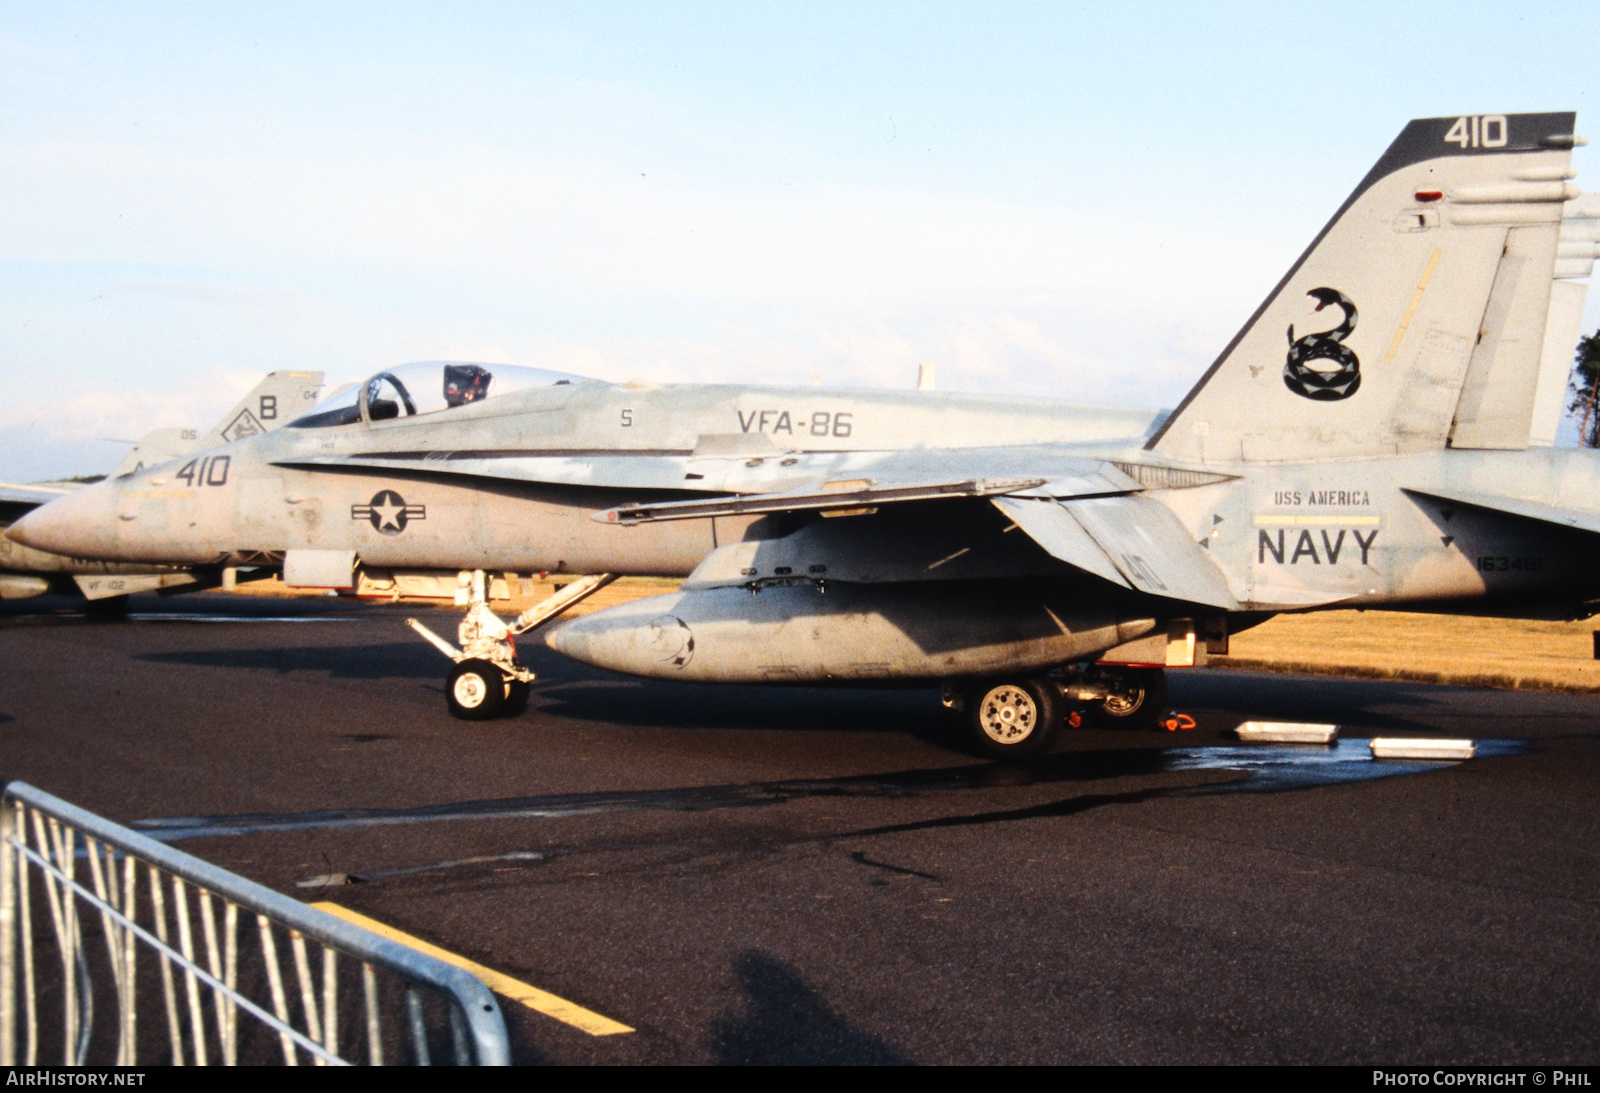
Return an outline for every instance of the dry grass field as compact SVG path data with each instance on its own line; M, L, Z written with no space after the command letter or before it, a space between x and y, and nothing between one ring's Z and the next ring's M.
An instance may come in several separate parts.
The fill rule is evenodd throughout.
M1278 671L1580 693L1600 691L1600 662L1593 659L1592 631L1600 627L1600 620L1573 623L1487 619L1375 611L1333 611L1280 617L1231 638L1230 656L1210 658L1213 667ZM577 606L569 614L578 615L677 588L677 579L622 578ZM557 578L523 580L512 599L493 601L496 612L507 618L552 593ZM288 591L277 578L241 585L239 593L273 595L323 595ZM449 601L405 598L401 602L442 605ZM390 602L390 597L375 597L375 602Z
M1472 685L1509 689L1530 689L1584 693L1600 690L1600 661L1593 660L1593 633L1598 621L1558 622L1489 619L1376 611L1331 611L1297 615L1279 615L1259 627L1231 637L1229 656L1212 658L1212 666Z

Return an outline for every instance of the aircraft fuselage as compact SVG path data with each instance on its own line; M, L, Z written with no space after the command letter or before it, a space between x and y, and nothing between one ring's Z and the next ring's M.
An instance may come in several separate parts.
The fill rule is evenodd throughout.
M85 557L132 562L251 564L295 550L351 550L368 566L688 576L713 549L742 539L782 537L798 524L769 517L720 517L616 526L591 517L622 504L715 494L769 493L848 473L853 460L885 451L997 448L1032 444L1139 467L1152 458L1139 447L1158 414L1026 400L909 392L838 392L807 388L651 387L591 383L539 390L445 413L324 428L287 428L88 487L27 518L24 542ZM1514 494L1553 506L1587 508L1600 493L1600 456L1586 451L1541 449L1515 452L1449 451L1302 463L1205 464L1211 484L1152 490L1218 563L1235 598L1248 610L1512 600L1571 609L1600 595L1592 538L1579 531L1431 498L1427 491ZM896 570L895 580L1071 577L1077 572L1026 545L1032 562ZM981 503L938 502L958 529ZM844 558L812 562L849 570Z

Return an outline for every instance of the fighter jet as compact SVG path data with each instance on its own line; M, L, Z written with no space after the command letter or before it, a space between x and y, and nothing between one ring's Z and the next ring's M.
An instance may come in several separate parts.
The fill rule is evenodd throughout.
M1596 244L1562 231L1564 206L1578 196L1570 166L1573 114L1451 116L1411 121L1172 413L946 393L613 383L495 364L432 361L382 372L275 433L111 480L41 507L11 530L21 542L89 557L215 565L280 558L289 584L348 589L358 566L460 569L465 614L456 645L414 623L456 665L445 688L452 713L478 719L518 708L532 676L516 659L513 636L549 621L617 573L685 577L680 590L565 621L545 631L551 649L603 668L674 681L941 688L978 748L995 757L1034 757L1053 745L1070 702L1109 724L1149 724L1164 709L1166 668L1195 664L1234 633L1279 612L1355 606L1525 617L1585 617L1600 600L1600 455L1549 447L1572 355L1544 348L1572 309L1550 307L1555 281L1588 274ZM486 607L484 574L497 570L587 575L509 623Z
M17 485L0 482L0 599L23 599L55 592L81 595L96 613L125 610L128 595L136 592L189 591L222 583L222 573L196 572L185 567L101 561L46 552L13 541L3 535L5 527L33 509L99 480L92 478ZM112 477L124 476L202 448L208 449L269 431L301 413L316 401L324 373L284 371L270 373L205 434L194 428L162 428L153 430L136 442L112 472Z

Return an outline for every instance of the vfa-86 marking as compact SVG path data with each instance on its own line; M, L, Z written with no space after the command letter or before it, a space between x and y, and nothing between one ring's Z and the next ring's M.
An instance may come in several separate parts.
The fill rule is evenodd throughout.
M822 411L794 411L771 409L736 411L740 433L747 434L752 432L803 437L848 439L854 434L854 413L847 411L834 412Z
M517 661L511 636L555 617L617 573L684 577L680 590L562 622L546 633L552 649L594 665L657 678L706 682L943 684L947 703L965 710L974 745L996 756L1036 756L1053 743L1067 702L1085 702L1102 722L1145 723L1163 710L1164 666L1195 663L1197 649L1280 610L1406 607L1532 616L1585 615L1600 596L1600 456L1536 445L1552 434L1576 336L1557 329L1551 283L1577 252L1560 239L1575 119L1567 113L1444 117L1411 121L1276 288L1171 413L947 393L625 384L495 364L429 361L382 372L276 431L232 444L216 486L217 453L195 452L192 475L159 466L114 479L38 509L12 530L23 542L91 557L210 564L281 556L291 584L349 588L358 566L462 570L469 609L455 644L424 633L456 662L446 692L460 717L491 717L525 700L531 674ZM497 570L585 575L513 623L496 618L484 601L485 575Z

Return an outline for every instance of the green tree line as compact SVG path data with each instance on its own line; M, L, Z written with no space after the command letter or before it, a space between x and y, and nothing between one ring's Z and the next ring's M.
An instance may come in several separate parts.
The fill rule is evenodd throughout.
M1571 384L1574 395L1568 409L1579 417L1579 437L1581 446L1593 448L1600 447L1600 330L1580 338L1575 352L1575 366Z

